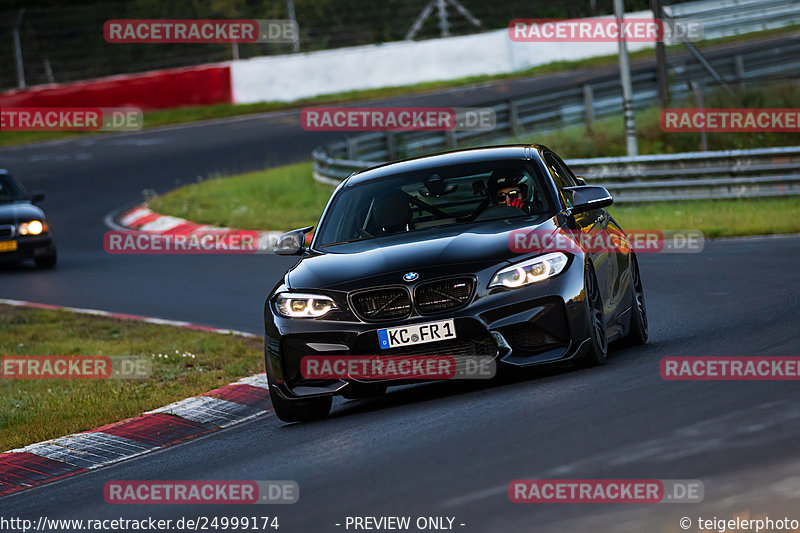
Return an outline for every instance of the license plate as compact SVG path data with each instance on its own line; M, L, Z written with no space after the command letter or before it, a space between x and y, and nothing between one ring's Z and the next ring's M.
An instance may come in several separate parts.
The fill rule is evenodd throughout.
M378 330L379 345L381 349L420 344L456 338L454 323L452 319L428 323L418 324L394 328L387 328Z
M9 252L16 251L18 247L15 239L10 241L0 241L0 252Z

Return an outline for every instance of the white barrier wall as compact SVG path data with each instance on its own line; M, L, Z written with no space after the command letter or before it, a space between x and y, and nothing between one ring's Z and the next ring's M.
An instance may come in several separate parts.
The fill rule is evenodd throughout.
M548 43L514 42L509 38L507 28L473 35L418 41L405 41L296 54L260 57L230 62L233 99L235 103L249 103L265 101L288 101L325 94L454 79L470 76L506 73L522 70L555 61L583 59L618 53L617 43ZM628 43L629 50L633 51L655 46L652 43ZM626 14L626 18L652 17L650 10Z

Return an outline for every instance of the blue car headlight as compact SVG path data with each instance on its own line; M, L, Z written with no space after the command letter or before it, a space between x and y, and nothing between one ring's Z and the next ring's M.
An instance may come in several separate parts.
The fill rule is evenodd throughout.
M19 235L39 235L45 233L49 230L48 224L45 222L37 220L33 220L21 223L18 230Z

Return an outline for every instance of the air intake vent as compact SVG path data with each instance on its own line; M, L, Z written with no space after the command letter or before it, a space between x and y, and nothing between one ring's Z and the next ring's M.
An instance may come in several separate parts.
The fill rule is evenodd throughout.
M457 309L466 305L471 297L475 283L473 279L468 277L432 281L419 285L415 291L415 304L420 314L430 314Z
M360 318L367 321L381 321L409 317L411 310L410 293L404 288L392 288L372 289L353 293L350 298L353 309Z

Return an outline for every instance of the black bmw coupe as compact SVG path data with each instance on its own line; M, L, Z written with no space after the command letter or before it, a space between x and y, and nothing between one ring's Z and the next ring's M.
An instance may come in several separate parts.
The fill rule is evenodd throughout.
M349 176L333 192L309 246L304 243L311 226L286 233L280 239L274 253L301 257L269 295L265 305L265 359L275 415L286 422L326 417L335 394L358 399L406 381L310 377L300 369L304 358L368 356L468 355L488 358L505 369L555 363L599 364L605 362L610 341L633 345L646 343L648 334L642 283L636 258L630 248L546 247L546 239L528 240L525 247L516 246L518 236L603 232L626 236L605 209L614 200L604 187L585 185L552 150L535 144L462 150L382 165Z

